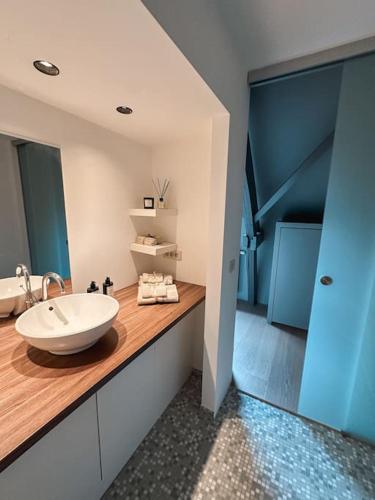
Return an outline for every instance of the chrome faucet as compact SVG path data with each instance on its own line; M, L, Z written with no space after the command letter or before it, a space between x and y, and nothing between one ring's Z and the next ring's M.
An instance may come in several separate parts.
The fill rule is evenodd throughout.
M54 272L48 272L43 276L42 281L42 301L46 301L48 298L48 284L49 286L51 280L56 282L59 285L61 294L65 294L65 284L61 276L58 274Z
M19 278L24 277L25 283L25 288L24 286L25 294L25 299L26 307L29 308L33 306L38 303L38 301L34 295L33 295L31 287L30 275L27 266L24 264L18 264L16 268L16 276Z

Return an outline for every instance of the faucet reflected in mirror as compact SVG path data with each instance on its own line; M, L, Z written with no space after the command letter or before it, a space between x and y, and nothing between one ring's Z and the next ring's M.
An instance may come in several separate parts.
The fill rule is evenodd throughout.
M31 276L27 266L24 264L18 264L16 268L16 278L10 278L0 279L0 318L6 318L12 313L17 316L26 309L29 309L43 301L48 301L48 287L52 280L58 285L61 295L65 294L65 285L64 281L60 275L54 272L48 272L41 276Z
M25 298L26 310L33 306L39 303L38 297L34 294L32 289L30 275L28 268L25 264L18 264L16 270L16 278L24 278L24 285L20 285L25 293ZM54 272L48 272L43 275L41 285L42 293L41 300L44 301L48 300L48 287L52 280L58 285L61 294L65 294L65 285L64 281L60 275Z
M27 309L39 302L38 301L38 300L35 296L32 291L31 285L30 274L26 265L24 264L18 264L16 270L16 277L19 278L24 277L25 284L23 288L25 292L25 299L26 307Z

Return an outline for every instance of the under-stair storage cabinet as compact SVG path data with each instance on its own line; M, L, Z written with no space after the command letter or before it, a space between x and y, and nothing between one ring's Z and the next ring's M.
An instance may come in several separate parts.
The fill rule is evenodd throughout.
M277 222L276 227L269 299L267 319L269 323L274 322L288 325L307 330L310 317L320 243L322 224L314 224Z
M40 440L0 474L0 500L71 500L94 499L100 498L102 492L101 483L99 446L96 407L96 395L93 395Z

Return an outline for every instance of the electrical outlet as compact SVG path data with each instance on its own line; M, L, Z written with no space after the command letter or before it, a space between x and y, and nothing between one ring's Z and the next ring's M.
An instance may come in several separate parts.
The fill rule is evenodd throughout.
M172 253L174 253L174 260L179 261L183 260L182 259L182 251L180 250L178 250Z
M180 250L175 250L177 251L168 252L164 254L163 254L165 259L166 258L177 261L181 261L182 259L182 251Z

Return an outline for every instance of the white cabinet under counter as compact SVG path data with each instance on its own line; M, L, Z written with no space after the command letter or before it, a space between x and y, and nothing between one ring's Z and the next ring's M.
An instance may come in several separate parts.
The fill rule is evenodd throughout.
M192 367L192 344L196 322L194 309L103 387L97 392L99 430L103 483L104 491L109 487L113 480L121 470L149 431L190 375Z
M93 395L36 443L0 474L0 500L76 500L100 498L102 491L96 408L96 395Z
M2 407L0 421L0 500L79 500L86 498L99 500L188 377L192 368L192 351L198 349L194 342L204 330L202 310L205 292L204 287L177 281L180 303L145 306L136 306L137 284L117 292L116 296L120 303L120 312L113 328L93 348L72 356L56 357L46 352L28 349L21 337L15 332L11 320L0 325L0 334L4 334L8 343L0 352L0 365L9 369L0 371L0 399L6 402ZM17 352L17 367L14 360L14 352Z

